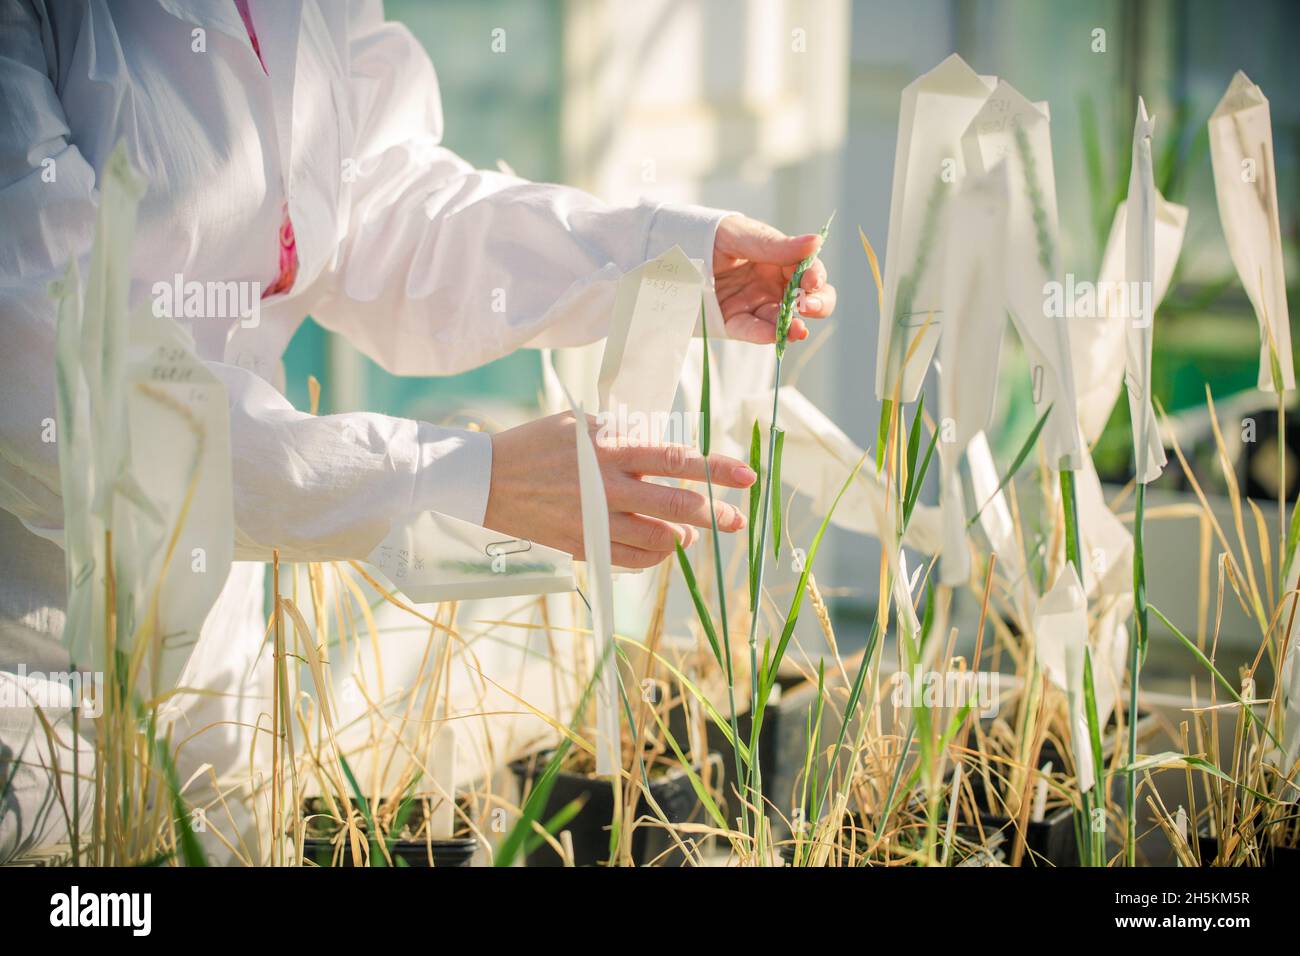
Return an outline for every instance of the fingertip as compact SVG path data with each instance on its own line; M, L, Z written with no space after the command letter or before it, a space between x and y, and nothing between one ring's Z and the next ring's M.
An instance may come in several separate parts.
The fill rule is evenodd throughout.
M800 287L806 292L812 292L823 286L827 280L827 272L818 259L814 261L805 271L801 279Z
M818 251L821 238L814 234L800 236L786 237L776 240L771 248L772 262L783 261L783 272L787 279L792 276L799 262L813 255Z
M800 313L803 318L825 318L831 315L834 311L837 299L837 293L833 286L828 283L817 289L815 294L806 294L801 304Z
M795 240L803 250L803 258L814 254L820 250L823 241L820 235L816 234L806 234L795 238Z
M736 483L735 486L741 488L746 488L752 485L756 481L757 473L747 465L741 463L737 463L731 467L731 478Z

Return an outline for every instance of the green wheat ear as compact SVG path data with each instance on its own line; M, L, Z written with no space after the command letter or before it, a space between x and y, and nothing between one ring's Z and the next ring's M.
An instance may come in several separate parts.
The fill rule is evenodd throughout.
M776 331L776 349L778 356L783 356L803 274L816 256L816 252L802 260L796 268L787 285L779 308ZM833 212L818 234L824 242L836 213Z

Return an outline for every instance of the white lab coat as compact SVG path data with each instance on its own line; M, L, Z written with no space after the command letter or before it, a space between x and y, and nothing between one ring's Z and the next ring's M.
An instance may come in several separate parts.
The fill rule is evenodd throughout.
M379 3L250 0L265 73L232 0L88 0L83 3L0 0L0 510L0 673L56 667L62 623L61 508L55 443L42 440L43 423L54 418L54 310L47 284L91 247L99 171L118 140L146 182L132 264L132 304L146 300L156 282L274 282L278 272L278 235L286 202L296 237L299 271L291 291L265 300L255 328L237 317L184 319L203 358L229 389L236 558L260 563L277 547L285 561L365 558L396 519L429 507L481 524L489 486L491 443L485 435L363 412L313 417L289 405L277 382L283 350L307 313L397 374L449 374L472 368L522 347L570 347L602 338L619 275L676 244L708 264L720 210L648 204L615 209L580 191L475 169L444 147L438 82L425 51L403 26L384 22ZM247 721L264 709L265 675L254 666L261 638L261 565L237 564L194 653L231 698L192 699L190 722ZM233 729L191 746L180 775L206 761L224 774L239 760L241 735ZM0 798L0 858L46 837L15 830L15 815ZM707 295L710 324L721 334L717 302Z

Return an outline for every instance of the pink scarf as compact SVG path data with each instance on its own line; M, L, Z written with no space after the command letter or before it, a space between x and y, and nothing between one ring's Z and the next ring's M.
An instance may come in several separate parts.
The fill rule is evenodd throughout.
M286 200L283 210L282 223L279 232L279 270L276 280L262 292L262 298L289 291L292 287L296 277L298 266L295 237ZM263 58L249 8L247 0L234 0L235 4L248 33L252 47L265 73L269 76L269 71Z

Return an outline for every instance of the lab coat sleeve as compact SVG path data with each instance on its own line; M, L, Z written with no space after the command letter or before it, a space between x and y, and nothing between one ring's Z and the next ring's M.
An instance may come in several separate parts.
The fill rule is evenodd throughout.
M427 54L406 28L368 8L353 15L350 27L350 113L355 136L353 154L345 164L342 232L333 265L322 281L323 297L313 314L322 325L343 334L389 371L397 374L444 375L471 369L523 347L560 347L586 344L604 337L618 279L628 270L676 245L705 265L710 290L705 296L711 334L724 335L710 276L716 225L728 213L703 207L648 204L614 208L577 189L529 182L497 172L477 170L441 144L442 120L437 79Z
M272 547L279 549L282 559L299 561L365 558L386 536L392 522L426 510L435 510L481 524L490 484L491 442L488 435L377 414L359 413L313 416L295 409L276 388L247 370L230 365L208 363L227 388L230 397L232 464L234 478L237 558L268 558Z
M272 386L246 369L220 363L207 363L227 387L230 411L236 558L265 560L276 547L285 560L364 558L384 538L390 524L414 511L434 509L480 523L486 506L492 447L488 436L378 415L350 414L313 417L297 410ZM27 5L15 0L0 0L0 232L0 504L36 533L60 542L63 520L55 432L55 308L47 287L76 258L85 276L98 199L95 171L71 141L65 114L49 77L39 24ZM148 293L148 283L137 280L146 264L135 261L132 304Z

